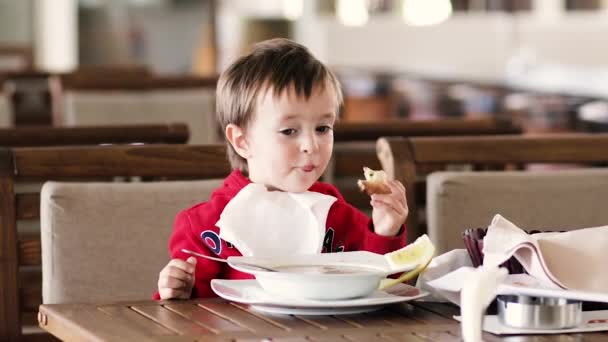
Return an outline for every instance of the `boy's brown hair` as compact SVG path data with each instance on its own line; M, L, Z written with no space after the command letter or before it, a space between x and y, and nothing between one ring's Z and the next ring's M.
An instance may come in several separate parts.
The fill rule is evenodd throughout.
M222 73L218 82L216 97L217 101L216 108L218 120L224 132L228 124L233 124L245 129L253 118L257 96L270 87L275 97L293 85L297 96L302 96L309 99L315 86L332 87L336 95L336 112L342 103L342 94L339 82L336 77L324 64L314 57L307 48L288 39L278 38L257 43L251 52L239 58ZM233 169L238 169L247 175L248 171L246 160L236 153L232 145L228 142L228 157Z

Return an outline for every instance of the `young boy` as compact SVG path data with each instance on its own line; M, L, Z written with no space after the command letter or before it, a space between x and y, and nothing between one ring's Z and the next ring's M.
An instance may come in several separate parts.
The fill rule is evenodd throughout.
M317 181L329 163L333 146L333 128L342 99L340 86L335 76L304 47L286 39L275 39L255 44L253 51L234 62L220 77L217 90L217 114L228 142L228 156L234 170L212 194L209 200L179 213L169 243L169 248L172 259L159 274L157 299L215 296L209 285L213 278L232 279L248 279L253 277L233 269L224 263L205 259L197 259L182 252L184 248L224 259L234 255L259 255L275 248L281 253L338 252L342 251L365 250L383 254L405 246L405 222L408 212L403 184L397 181L387 181L391 194L371 195L372 220L346 202L335 187ZM321 235L302 233L307 224L301 223L314 216L318 219ZM248 223L230 227L228 218L234 216L238 217ZM280 217L286 218L268 232L267 226L275 219L280 221ZM288 208L288 201L294 201L295 205ZM267 210L264 215L253 212ZM311 203L309 207L296 204Z

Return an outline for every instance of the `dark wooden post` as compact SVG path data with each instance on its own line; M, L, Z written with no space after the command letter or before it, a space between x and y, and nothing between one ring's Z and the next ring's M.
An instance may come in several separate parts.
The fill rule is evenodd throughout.
M21 332L21 320L19 306L19 292L17 242L16 211L14 191L14 163L11 151L4 148L0 148L0 340L5 341L16 341L20 338Z

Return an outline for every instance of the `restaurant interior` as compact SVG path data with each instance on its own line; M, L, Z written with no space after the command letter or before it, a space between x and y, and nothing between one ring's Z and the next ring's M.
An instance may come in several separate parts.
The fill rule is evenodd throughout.
M343 96L334 130L333 154L320 180L334 185L350 205L371 216L370 197L359 189L357 180L364 178L363 167L379 170L405 185L407 243L413 245L427 235L437 258L461 250L472 268L484 265L484 252L489 253L490 226L512 226L533 237L532 232L578 233L607 225L608 165L608 9L607 0L21 0L0 0L0 341L113 340L227 340L476 341L476 336L453 318L465 313L456 306L405 304L396 309L343 316L324 307L317 321L309 312L263 313L279 304L258 305L258 312L245 301L177 302L152 302L160 270L169 260L167 245L177 212L207 199L231 170L226 154L225 137L216 115L216 86L220 74L257 42L285 37L305 46L338 77ZM566 246L539 237L527 242L539 256L535 263L514 252L500 263L512 274L536 275L538 265L548 265L549 278L582 303L582 312L602 312L608 299L608 283L599 266L608 236L600 234L585 254L579 245L571 248L586 276L558 271L558 264L573 265L552 246ZM587 333L544 335L583 341L607 340L608 324ZM407 284L425 291L426 263ZM501 340L505 335L484 328L483 340ZM495 314L500 302L490 300L487 314ZM517 330L518 341L538 341ZM587 241L592 234L567 239ZM139 304L108 306L119 301Z

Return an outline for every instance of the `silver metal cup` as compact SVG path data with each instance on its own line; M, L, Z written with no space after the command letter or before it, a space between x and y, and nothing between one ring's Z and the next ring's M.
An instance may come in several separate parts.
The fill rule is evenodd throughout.
M582 302L578 301L561 298L543 297L536 297L520 295L502 295L497 297L498 309L498 317L500 322L505 325L517 328L528 329L561 329L574 327L579 325L582 320Z

